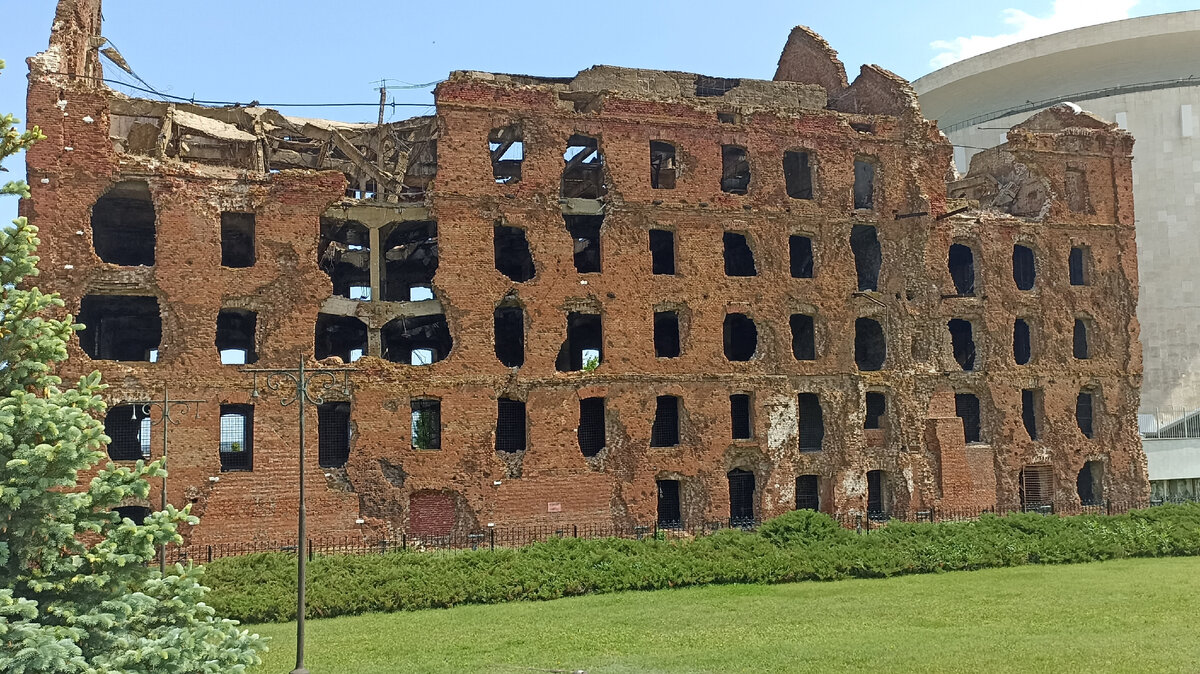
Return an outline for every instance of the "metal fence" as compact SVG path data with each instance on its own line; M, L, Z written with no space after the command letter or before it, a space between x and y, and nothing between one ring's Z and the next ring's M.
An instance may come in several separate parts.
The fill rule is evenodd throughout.
M1200 409L1194 409L1178 407L1158 407L1139 411L1138 416L1139 431L1144 439L1175 439L1200 438Z

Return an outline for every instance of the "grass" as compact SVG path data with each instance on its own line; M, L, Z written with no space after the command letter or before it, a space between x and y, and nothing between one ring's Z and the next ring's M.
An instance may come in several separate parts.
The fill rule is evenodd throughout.
M600 672L851 671L950 672L1200 671L1200 641L1195 639L1194 607L1200 603L1200 558L1126 559L1066 566L1033 566L868 580L772 585L725 585L650 592L628 592L567 599L343 617L308 621L307 665L313 674L419 672L521 672L554 670ZM260 673L289 672L294 665L294 622L253 626L254 631L274 638Z

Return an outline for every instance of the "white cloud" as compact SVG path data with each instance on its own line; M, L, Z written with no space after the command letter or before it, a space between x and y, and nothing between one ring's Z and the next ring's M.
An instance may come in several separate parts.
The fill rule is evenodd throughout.
M1046 17L1036 17L1018 9L1011 8L1003 11L1004 23L1011 28L1010 32L989 36L975 35L931 42L931 48L941 51L929 63L935 68L940 68L954 62L1022 41L1070 29L1128 18L1133 7L1138 4L1139 0L1054 0L1050 15Z

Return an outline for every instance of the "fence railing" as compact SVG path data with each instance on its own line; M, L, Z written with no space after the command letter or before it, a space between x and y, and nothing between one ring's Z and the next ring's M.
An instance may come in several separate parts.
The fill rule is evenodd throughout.
M1138 417L1139 432L1144 439L1179 439L1200 438L1200 409L1177 407L1157 407L1139 410Z

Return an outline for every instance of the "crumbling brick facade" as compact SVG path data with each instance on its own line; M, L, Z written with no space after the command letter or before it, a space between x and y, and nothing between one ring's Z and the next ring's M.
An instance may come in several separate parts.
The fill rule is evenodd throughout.
M64 376L100 369L111 405L171 394L208 400L171 430L169 496L203 517L192 542L279 538L295 531L297 412L260 384L259 398L240 362L265 367L352 365L351 390L327 390L327 405L307 411L310 535L431 535L528 524L687 524L767 518L797 507L881 513L1142 499L1149 491L1136 426L1140 362L1129 138L1121 130L1065 108L1038 115L947 192L951 145L921 113L906 81L868 65L851 85L829 45L803 27L792 31L775 81L731 80L674 72L596 67L564 79L456 71L436 88L436 116L383 125L300 120L263 108L211 108L128 98L104 87L99 78L99 0L61 0L49 51L31 59L28 119L49 137L27 154L32 197L22 207L42 232L40 285L58 293L89 327L71 347ZM134 410L110 425L117 459L162 455ZM1072 285L1075 257L1085 265L1083 285Z

